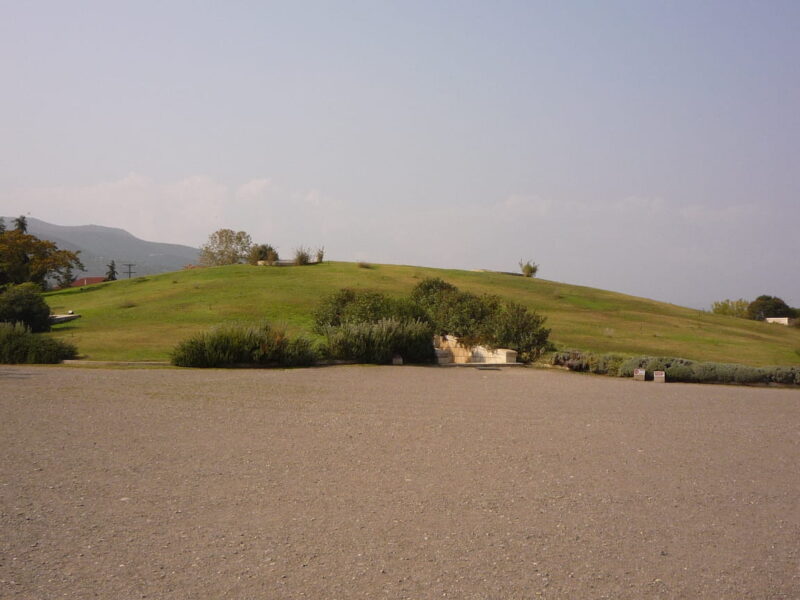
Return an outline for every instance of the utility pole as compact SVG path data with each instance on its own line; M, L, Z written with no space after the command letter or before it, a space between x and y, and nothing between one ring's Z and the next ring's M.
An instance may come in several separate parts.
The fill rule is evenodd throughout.
M126 272L129 280L133 274L137 273L131 269L133 267L137 265L133 263L123 263L123 266L127 267L127 271Z

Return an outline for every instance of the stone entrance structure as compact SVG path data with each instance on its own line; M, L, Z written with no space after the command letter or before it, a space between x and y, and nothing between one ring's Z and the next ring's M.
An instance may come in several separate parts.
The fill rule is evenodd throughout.
M510 349L489 349L483 346L466 347L459 345L458 337L448 336L434 336L434 345L438 364L515 364L517 360L517 352Z

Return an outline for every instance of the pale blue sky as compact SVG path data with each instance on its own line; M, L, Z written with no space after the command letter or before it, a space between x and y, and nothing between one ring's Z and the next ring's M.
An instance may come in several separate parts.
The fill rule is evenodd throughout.
M331 259L514 270L520 258L536 260L543 278L605 288L707 309L713 299L777 295L800 307L798 222L800 211L800 2L69 2L2 2L0 6L0 214L26 213L57 224L97 224L122 227L145 239L199 245L218 227L241 229L289 254L296 245L325 246Z

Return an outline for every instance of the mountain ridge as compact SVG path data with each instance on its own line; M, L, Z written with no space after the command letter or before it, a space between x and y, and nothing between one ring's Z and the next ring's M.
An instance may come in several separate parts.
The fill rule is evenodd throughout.
M80 252L79 256L85 267L83 271L74 274L79 277L104 275L111 260L114 260L121 275L123 264L134 264L136 275L150 275L179 270L188 264L196 263L199 255L199 249L183 245L142 240L124 229L93 224L70 226L53 224L33 217L27 217L29 233L41 239L52 241L61 249ZM3 217L8 228L13 227L13 217Z

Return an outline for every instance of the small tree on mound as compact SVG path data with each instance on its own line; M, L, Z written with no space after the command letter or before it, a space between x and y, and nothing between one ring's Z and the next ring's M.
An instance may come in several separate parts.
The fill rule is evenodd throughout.
M523 276L530 278L535 277L538 271L539 265L529 260L529 261L524 262L520 259L519 266Z
M113 281L117 280L118 273L116 268L116 264L114 260L111 261L107 266L106 281Z
M241 263L247 257L253 242L249 235L243 231L234 232L230 229L220 229L210 235L208 241L200 248L200 263L205 266L217 266Z

